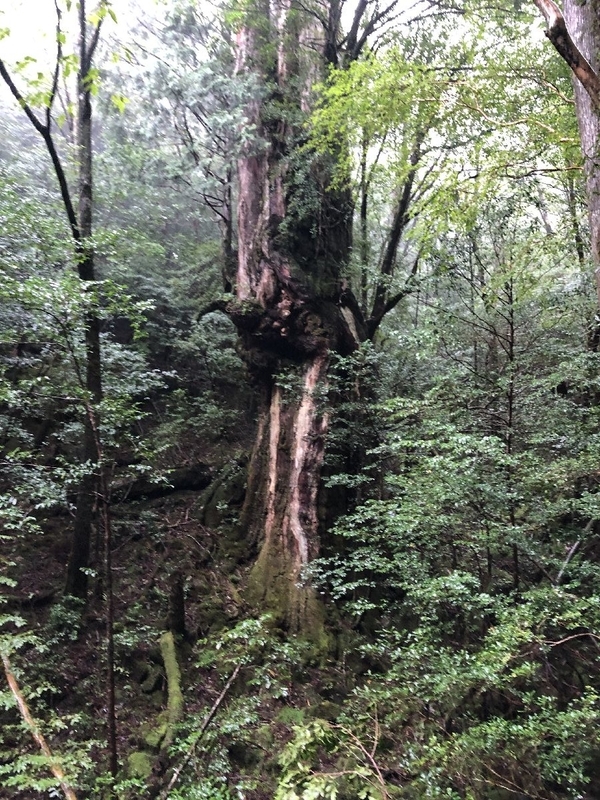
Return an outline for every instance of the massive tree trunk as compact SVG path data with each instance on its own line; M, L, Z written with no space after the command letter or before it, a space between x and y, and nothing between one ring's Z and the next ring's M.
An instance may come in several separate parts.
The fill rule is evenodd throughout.
M237 299L229 310L240 333L246 360L262 398L256 442L250 464L247 497L242 519L249 539L260 550L250 578L249 595L256 604L271 611L286 629L318 637L322 631L321 607L312 588L301 583L301 570L318 552L317 496L327 423L322 401L330 353L351 353L365 334L355 300L343 285L342 276L350 255L353 207L349 191L330 189L330 170L324 158L298 148L304 114L310 103L310 83L325 62L325 54L319 61L314 49L320 38L313 18L296 10L291 14L289 0L255 0L246 12L245 22L238 34L237 71L253 71L269 90L247 108L248 121L256 128L260 142L252 144L238 163L238 264L235 289ZM313 50L304 47L310 40Z
M291 631L320 636L322 623L320 606L311 587L302 584L301 571L318 553L317 497L327 418L319 406L319 388L325 384L328 356L325 348L299 367L298 379L292 390L269 381L259 422L258 434L250 470L250 482L245 511L250 537L257 541L261 549L251 575L249 596L256 604L269 610L276 616L277 621Z

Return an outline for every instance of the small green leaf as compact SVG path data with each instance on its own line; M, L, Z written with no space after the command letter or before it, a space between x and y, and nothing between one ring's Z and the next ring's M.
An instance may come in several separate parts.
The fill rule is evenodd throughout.
M120 113L124 113L125 109L129 102L130 99L119 93L114 93L116 94L111 95L111 101Z

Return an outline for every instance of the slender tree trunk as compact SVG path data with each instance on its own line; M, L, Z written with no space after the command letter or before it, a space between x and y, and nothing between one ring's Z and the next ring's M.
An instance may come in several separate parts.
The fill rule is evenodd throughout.
M573 241L579 264L583 268L585 261L585 249L577 213L577 201L573 176L570 171L567 175L567 185L566 189L567 203L572 230Z
M80 0L79 9L79 54L77 128L77 154L79 173L77 220L79 235L76 245L79 278L84 282L95 281L94 256L91 241L93 227L92 102L88 77L95 44L90 48L87 38L86 1ZM85 570L89 565L91 532L95 511L98 483L98 453L95 433L92 426L90 415L86 413L84 420L83 459L89 467L78 488L77 503L72 542L68 565L65 592L83 598L87 595L88 579ZM96 407L102 398L100 338L100 322L93 310L85 316L85 347L86 355L85 388L92 406Z
M367 170L367 165L368 143L365 135L363 136L360 165L360 248L361 282L360 295L361 307L365 315L368 309L369 255L368 206L368 193L369 185Z
M38 115L18 89L2 60L0 60L0 75L34 127L43 139L54 168L74 245L79 277L84 282L94 281L94 257L91 243L93 202L92 189L92 115L90 74L94 53L99 40L101 20L91 28L89 38L85 0L78 3L79 23L79 51L77 127L77 159L79 170L78 203L74 203L64 167L54 141L52 112L57 93L63 62L63 48L62 13L60 4L56 4L57 21L56 28L57 55L49 97L43 113ZM96 465L95 469L87 470L78 489L76 514L71 551L68 564L65 592L84 598L87 592L87 576L84 569L89 566L90 538L96 500L97 474L97 454L94 436L86 411L84 418L83 461L88 465ZM81 387L87 394L85 402L96 406L102 398L100 341L100 325L98 317L91 310L85 317L85 343L86 361L85 370L80 370L79 364L75 363Z
M1 658L9 687L16 701L23 720L42 752L47 762L47 766L59 783L66 800L77 800L74 792L68 783L62 766L58 759L52 753L36 722L31 713L18 684L7 655L2 653Z

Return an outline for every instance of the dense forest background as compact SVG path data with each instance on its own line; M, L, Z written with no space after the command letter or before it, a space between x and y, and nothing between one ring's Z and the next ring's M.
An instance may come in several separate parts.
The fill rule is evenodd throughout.
M0 16L0 656L0 797L207 800L576 799L600 797L600 382L598 300L594 274L600 263L600 170L598 159L600 12L597 0L564 2L566 23L554 2L346 0L170 0L150 5L58 1L55 8L28 2ZM36 14L49 21L40 39Z

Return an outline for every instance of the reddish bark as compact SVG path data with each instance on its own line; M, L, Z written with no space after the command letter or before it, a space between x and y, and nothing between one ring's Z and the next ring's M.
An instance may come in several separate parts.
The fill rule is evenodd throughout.
M327 190L327 170L322 161L307 154L306 175L320 195L319 207L311 209L310 218L289 211L295 200L287 172L291 147L299 133L286 118L284 102L295 107L300 117L310 91L306 83L315 67L303 65L300 47L309 29L314 37L314 19L288 15L290 0L275 0L270 5L261 0L238 35L237 70L254 70L264 82L270 78L275 86L269 98L249 104L246 114L263 141L253 145L239 162L237 302L228 309L240 332L248 365L264 397L251 464L243 520L249 539L259 546L259 556L250 579L250 595L259 605L269 607L287 629L317 634L321 624L319 605L311 588L300 584L301 570L318 552L317 497L327 421L319 405L319 388L325 384L330 351L349 353L358 345L362 321L354 316L349 293L344 291L341 277L350 253L352 208L348 193ZM288 381L294 387L286 390L279 384Z
M409 221L413 179L419 163L421 137L416 141L409 178L401 190L374 310L367 322L344 278L352 246L353 203L350 188L334 188L331 177L336 158L344 153L345 142L340 138L339 152L318 155L301 146L306 136L303 123L312 104L314 83L325 78L327 67L345 68L359 56L369 36L383 25L397 6L393 0L382 8L370 0L358 4L347 36L341 30L341 2L334 0L315 5L292 5L291 0L253 0L245 5L245 19L237 38L237 71L255 73L261 86L270 88L267 96L249 103L246 117L259 136L238 163L238 259L235 300L227 308L240 333L247 363L263 397L256 442L250 464L246 502L241 521L251 543L260 549L251 577L249 594L257 603L274 611L279 621L290 629L318 635L323 626L320 607L312 588L301 585L302 568L319 553L317 499L327 423L318 397L325 384L331 353L347 355L376 330L383 317L412 289L412 277L400 292L390 292L398 244Z
M297 390L288 391L274 384L260 423L254 460L251 468L258 471L253 494L248 492L247 509L250 533L260 541L260 552L250 580L250 595L254 602L268 608L287 629L319 634L321 617L315 595L310 587L302 585L302 570L318 553L318 539L317 498L327 422L327 418L319 406L318 391L326 379L328 355L323 352L304 365Z

